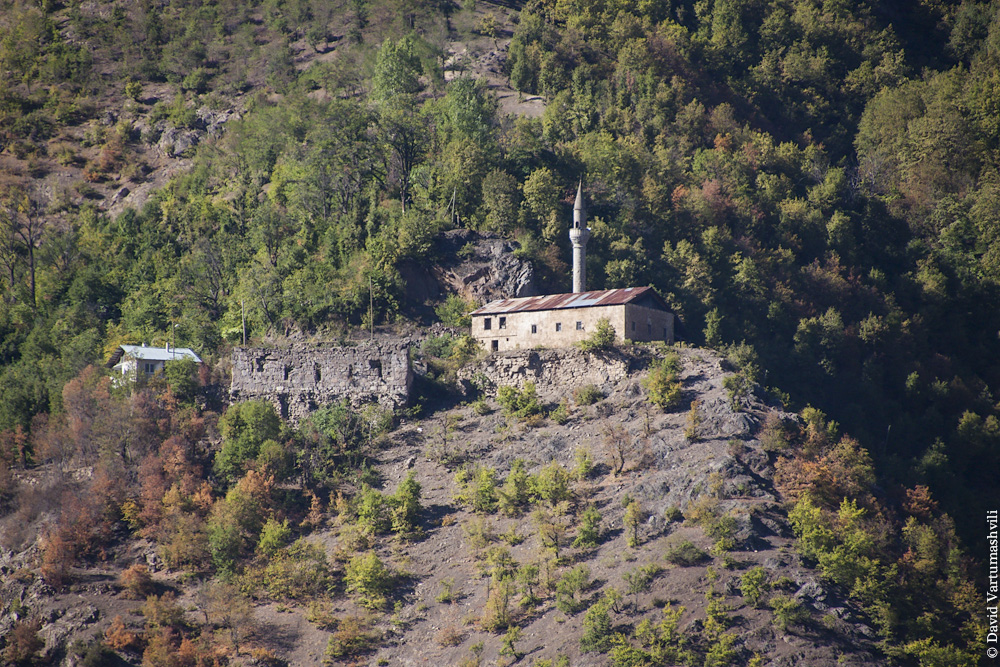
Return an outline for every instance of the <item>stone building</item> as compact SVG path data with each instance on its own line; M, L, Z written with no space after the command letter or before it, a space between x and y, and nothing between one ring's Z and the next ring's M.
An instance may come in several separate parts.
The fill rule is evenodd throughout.
M233 402L262 399L270 401L282 417L296 422L320 406L346 399L354 405L376 402L386 408L403 407L408 401L413 379L408 344L400 342L365 341L354 345L295 345L285 348L237 348L233 350L230 396Z
M608 319L619 337L635 341L674 341L674 316L667 305L651 287L643 287L498 300L472 312L472 336L481 342L488 351L569 346L586 338L592 334L598 321L603 318Z
M586 215L581 182L577 191L572 226L569 233L573 248L573 293L496 300L472 312L471 334L489 351L570 346L590 336L601 318L608 318L619 338L637 341L674 341L675 317L664 300L650 287L628 288L599 291L586 291L586 245L591 233L586 226Z

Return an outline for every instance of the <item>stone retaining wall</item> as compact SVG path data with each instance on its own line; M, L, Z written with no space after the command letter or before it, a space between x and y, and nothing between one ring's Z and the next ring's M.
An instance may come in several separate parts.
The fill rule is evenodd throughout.
M523 387L526 382L534 382L539 396L547 400L556 400L568 396L578 387L594 384L607 394L613 391L616 385L626 379L637 360L615 351L592 353L587 353L575 348L515 350L490 354L477 363L467 365L458 372L458 379L464 383L480 385L487 394L494 395L497 387L506 385Z

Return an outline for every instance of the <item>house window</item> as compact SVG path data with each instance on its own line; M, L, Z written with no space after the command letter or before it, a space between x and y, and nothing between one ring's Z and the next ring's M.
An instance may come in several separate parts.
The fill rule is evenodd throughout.
M635 321L632 321L631 324L631 328L634 333L636 329L636 325Z
M146 375L151 375L155 373L156 367L154 363L144 362L144 371Z
M500 317L499 320L499 329L505 329L506 327L506 317Z
M532 334L536 334L537 332L537 326L536 324L532 324L531 327L531 332Z
M484 322L483 326L484 330L491 330L492 326L492 323L491 318L484 318Z
M499 347L499 340L495 339L491 341L491 347L492 351L498 351Z
M582 321L577 321L576 324L576 330L582 330L584 329Z
M556 331L559 332L561 331L561 323L556 323Z

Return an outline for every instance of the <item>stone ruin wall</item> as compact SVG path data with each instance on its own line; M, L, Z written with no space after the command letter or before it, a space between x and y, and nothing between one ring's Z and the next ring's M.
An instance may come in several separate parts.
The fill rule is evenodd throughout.
M498 387L507 385L521 387L527 382L534 382L538 396L546 400L558 400L571 395L573 390L592 383L606 393L611 393L616 385L627 379L635 361L615 352L587 353L575 348L516 350L491 354L476 363L469 364L458 371L458 380L469 388L486 380L485 393L492 396Z
M375 401L387 408L396 408L407 404L413 379L408 344L366 341L353 345L297 344L283 348L237 348L233 351L230 395L232 402L262 399L270 401L282 416L296 423L318 407L347 398L354 406Z

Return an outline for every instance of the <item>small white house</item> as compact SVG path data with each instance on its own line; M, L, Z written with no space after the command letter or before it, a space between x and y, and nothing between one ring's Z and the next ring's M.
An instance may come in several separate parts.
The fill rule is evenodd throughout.
M164 369L165 365L169 362L182 359L191 359L197 363L202 361L195 352L188 348L172 348L168 345L164 348L143 345L120 345L105 366L119 373L123 381L134 381L141 378L147 378Z

